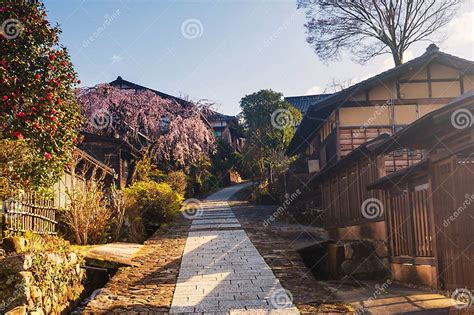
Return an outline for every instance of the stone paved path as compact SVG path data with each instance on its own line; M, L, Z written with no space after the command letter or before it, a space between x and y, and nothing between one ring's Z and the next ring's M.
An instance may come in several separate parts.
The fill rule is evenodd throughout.
M291 293L285 290L250 240L233 213L226 201L238 190L242 188L242 184L224 189L208 197L202 204L202 211L194 218L188 235L180 268L179 275L171 306L170 313L175 314L287 314L299 314L290 297Z

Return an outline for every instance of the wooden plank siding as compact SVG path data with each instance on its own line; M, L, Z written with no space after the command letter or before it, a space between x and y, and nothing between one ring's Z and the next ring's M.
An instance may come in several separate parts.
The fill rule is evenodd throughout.
M419 178L404 181L391 188L385 196L384 203L390 205L387 209L388 221L390 222L389 229L389 233L391 252L391 257L404 257L413 262L416 257L433 257L433 246L432 242L433 236L433 232L430 226L431 218L428 208L428 178L426 175Z
M436 219L435 223L440 279L443 287L447 289L455 289L461 287L466 287L474 289L474 275L472 271L474 258L474 250L473 246L474 234L473 224L474 220L474 203L473 199L474 193L474 158L471 151L471 155L465 156L457 154L433 163L432 177L434 186L433 193L433 207Z
M360 161L355 163L332 174L326 178L320 181L320 186L322 198L321 202L323 211L324 225L327 228L345 227L374 221L364 218L361 211L361 206L364 201L370 198L381 198L380 192L376 191L370 191L366 189L368 184L378 179L385 174L383 170L383 157L377 158L368 157ZM376 220L383 220L383 216Z
M339 127L341 157L344 157L361 145L377 137L382 134L393 134L393 128L390 126L381 126L377 127L369 127L365 128L357 127ZM397 151L387 154L385 159L386 173L388 174L415 164L421 161L422 157L422 150L412 150L402 149Z

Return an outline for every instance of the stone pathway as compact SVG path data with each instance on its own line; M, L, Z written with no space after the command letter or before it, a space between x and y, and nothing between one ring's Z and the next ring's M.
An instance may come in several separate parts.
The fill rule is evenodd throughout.
M202 210L197 213L192 223L186 243L170 311L173 314L272 314L300 314L292 302L291 293L285 290L250 240L227 203L228 198L244 186L239 185L224 189L212 195L202 203Z

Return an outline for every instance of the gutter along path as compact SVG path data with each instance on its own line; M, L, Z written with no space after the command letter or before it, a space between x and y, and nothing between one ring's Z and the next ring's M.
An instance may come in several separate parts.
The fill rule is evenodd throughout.
M202 202L202 210L197 213L192 222L185 246L175 290L170 311L171 314L204 314L208 313L231 314L300 314L290 299L291 294L285 290L250 240L226 201L246 184L226 188L212 195Z

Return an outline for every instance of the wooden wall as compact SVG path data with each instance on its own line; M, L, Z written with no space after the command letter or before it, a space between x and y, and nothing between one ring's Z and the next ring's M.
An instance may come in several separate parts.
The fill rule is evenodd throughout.
M347 155L358 147L366 142L371 140L384 133L389 134L393 133L391 127L386 126L384 127L369 127L364 129L351 127L342 127L339 129L340 145L340 154L342 158ZM395 171L417 163L422 159L422 152L419 150L411 150L403 149L387 154L385 160L385 170L387 174L391 173Z
M370 198L380 198L379 192L366 190L367 185L385 175L382 164L383 162L383 158L367 158L355 163L348 167L330 174L324 179L320 181L320 186L322 197L322 205L325 228L334 228L351 226L363 223L371 222L362 215L361 206L364 201ZM383 220L383 216L374 221Z
M445 289L453 289L466 287L474 290L474 275L472 271L474 259L474 230L473 226L474 220L474 158L471 151L464 154L453 155L448 158L433 163L431 177L433 185L433 193L432 200L435 222L437 250L441 284Z

